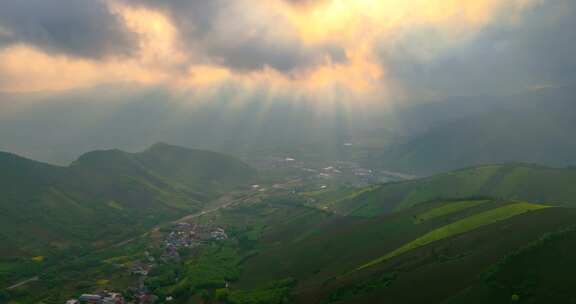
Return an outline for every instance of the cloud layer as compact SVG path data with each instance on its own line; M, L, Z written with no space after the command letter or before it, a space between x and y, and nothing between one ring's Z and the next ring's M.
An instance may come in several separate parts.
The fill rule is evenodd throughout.
M570 54L574 48L573 19L576 4L568 0L541 1L537 0L405 0L279 0L261 1L239 0L53 0L5 0L0 3L0 92L60 91L114 84L137 84L145 86L161 86L175 90L193 90L198 95L215 94L233 85L246 96L257 94L273 97L355 103L368 102L384 103L405 98L427 98L465 92L476 94L492 90L502 91L503 80L508 80L508 90L519 90L528 86L556 82L564 75L573 75Z
M115 55L130 55L136 46L137 37L126 28L120 18L110 12L106 3L99 0L2 0L0 4L0 45L19 43L28 44L49 53L61 53L72 56L95 58L102 58Z
M383 124L399 124L397 114L382 116L379 110L420 101L458 96L477 96L450 100L474 100L474 110L485 96L508 96L517 92L576 85L576 2L572 0L193 0L0 0L0 150L9 150L49 160L69 161L77 154L91 149L117 147L137 149L159 140L228 151L231 146L261 148L260 144L278 145L317 144L323 140L334 142L337 148L352 124L368 124L381 130ZM406 122L411 127L431 114L425 111L422 117ZM457 109L451 108L450 115L459 115Z

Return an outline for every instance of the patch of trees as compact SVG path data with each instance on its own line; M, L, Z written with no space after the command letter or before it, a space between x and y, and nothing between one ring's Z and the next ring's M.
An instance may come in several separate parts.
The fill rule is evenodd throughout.
M328 297L323 303L324 304L336 303L345 300L371 293L379 289L387 288L389 286L397 279L398 275L395 271L391 273L381 273L373 276L369 279L365 281L358 283L342 287L339 288Z
M220 244L213 243L208 246L203 247L199 254L195 257L183 264L175 262L167 263L157 266L149 275L146 284L154 293L160 296L172 296L178 300L183 300L188 299L194 295L199 295L203 294L207 297L211 297L210 290L225 288L228 282L232 282L238 280L240 273L240 265L241 258L235 247L228 243Z
M543 259L539 254L547 252L546 250L556 250L553 248L559 241L563 241L576 236L576 226L571 226L556 232L543 234L541 237L524 247L509 253L497 263L488 269L482 276L483 281L496 292L510 295L513 301L519 301L521 298L533 296L538 288L546 288L550 287L554 288L557 286L541 286L542 275L538 265L534 265L533 258L546 264L559 262L555 261L541 260ZM560 273L558 278L559 280L561 276Z
M215 291L215 295L216 299L228 304L279 304L290 303L291 299L291 292L296 284L296 280L289 278L270 283L267 287L247 291L243 290L232 291L228 289L219 289Z

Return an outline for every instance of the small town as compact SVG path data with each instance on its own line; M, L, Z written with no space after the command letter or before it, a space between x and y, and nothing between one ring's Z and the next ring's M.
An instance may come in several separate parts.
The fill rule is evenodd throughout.
M365 187L370 185L414 178L414 176L395 172L367 168L360 164L354 161L340 160L326 163L322 165L301 160L288 156L284 157L274 156L264 158L250 161L252 165L262 171L275 172L282 172L294 179L298 179L302 184L319 183L334 183L356 187Z
M164 251L161 258L165 260L175 259L180 260L178 249L183 248L194 248L208 241L220 241L228 239L228 236L224 229L220 227L215 228L194 223L184 223L186 222L176 224L172 231L167 234L163 241L163 245Z
M104 291L99 293L89 294L83 294L77 299L71 299L66 302L66 304L79 304L83 303L102 304L124 304L125 302L122 294L115 292Z
M160 243L161 251L160 261L156 260L149 251L145 251L142 259L132 262L128 270L131 275L137 278L137 282L136 286L130 287L124 295L122 292L104 290L81 294L78 298L66 300L65 304L141 304L170 303L173 299L170 295L163 300L150 292L146 285L146 280L150 272L162 262L180 262L181 260L179 249L186 248L193 249L198 247L211 241L222 241L228 239L228 235L222 227L215 227L194 223L181 222L175 224L164 236ZM125 294L130 294L131 301L126 300Z

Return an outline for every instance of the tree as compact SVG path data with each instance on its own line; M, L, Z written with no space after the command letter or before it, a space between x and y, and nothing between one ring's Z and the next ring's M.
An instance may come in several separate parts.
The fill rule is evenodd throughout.
M0 303L8 302L10 298L10 296L8 292L4 290L5 291L0 291Z

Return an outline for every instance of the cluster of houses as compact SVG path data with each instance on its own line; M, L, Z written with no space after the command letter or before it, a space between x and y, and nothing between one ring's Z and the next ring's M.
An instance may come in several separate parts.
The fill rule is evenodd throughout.
M215 240L220 241L228 239L228 235L227 234L223 228L217 227L219 228L215 228L210 234L212 239Z
M178 223L165 237L163 241L164 250L161 257L162 260L181 259L177 249L184 248L192 248L200 245L208 241L220 241L228 239L228 235L224 229L219 227L211 227L197 224L183 223ZM158 298L154 295L150 293L145 283L147 277L150 272L156 265L156 259L146 250L144 259L134 262L129 270L131 274L139 277L137 286L129 288L128 293L135 297L135 303L144 304L148 304L157 302ZM133 302L126 302L121 293L105 291L88 294L82 294L79 298L67 300L66 304L129 304ZM164 302L171 302L174 298L168 297Z
M153 294L151 294L145 283L149 273L153 268L157 266L155 258L148 251L144 251L144 258L133 263L130 269L130 274L139 277L138 283L136 286L129 288L129 292L135 297L137 303L142 304L154 303L157 301L157 297Z
M106 291L101 292L92 294L83 294L77 299L71 299L66 302L66 304L124 304L125 302L123 297L121 293Z
M228 236L223 228L218 227L214 228L197 224L183 223L177 223L173 230L169 232L164 239L164 247L174 249L195 247L205 242L212 240L220 241L228 239Z
M315 163L309 163L289 157L270 157L252 161L250 163L261 171L289 170L291 178L297 177L306 181L306 183L315 182L324 182L328 181L351 185L355 187L363 187L384 182L395 181L405 179L409 176L397 173L371 169L363 167L361 164L354 161L344 161L346 160L335 161L329 164L324 163L322 167ZM286 190L287 186L295 187L286 183L280 184L285 187L280 190ZM353 145L349 143L345 145Z
M337 161L331 166L330 166L316 170L318 173L317 177L321 179L336 179L344 183L350 184L357 187L364 187L373 184L389 181L390 178L378 171L361 167L358 163L347 161Z
M224 229L219 227L215 228L197 224L196 223L192 224L182 222L184 223L178 223L164 238L163 243L164 251L161 256L161 259L165 260L180 260L180 255L178 250L182 248L194 248L208 241L213 240L219 241L228 239L228 236Z

